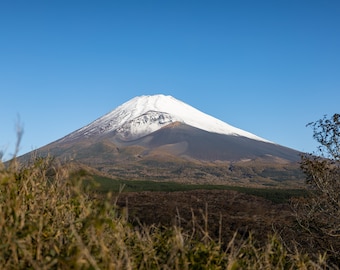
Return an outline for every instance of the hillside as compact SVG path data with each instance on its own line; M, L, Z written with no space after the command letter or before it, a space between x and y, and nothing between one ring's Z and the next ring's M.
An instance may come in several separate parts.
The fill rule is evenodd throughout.
M123 104L112 111L89 124L37 150L38 155L45 156L49 154L66 161L73 161L83 164L96 170L101 174L116 178L133 179L137 180L148 179L162 181L166 180L184 182L274 186L298 186L302 183L302 179L298 164L300 152L274 143L250 133L232 126L200 111L170 96L156 95L137 97ZM29 154L23 158L29 158Z

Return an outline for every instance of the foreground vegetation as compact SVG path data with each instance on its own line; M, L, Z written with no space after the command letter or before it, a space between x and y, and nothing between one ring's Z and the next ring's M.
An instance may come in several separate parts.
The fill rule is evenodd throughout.
M260 245L250 236L239 241L235 241L236 236L223 243L221 239L215 240L211 238L206 228L196 226L193 230L184 229L179 226L163 227L141 225L132 227L125 214L117 209L109 193L104 200L82 186L81 174L73 172L49 158L45 159L36 158L30 164L22 166L15 160L6 165L0 162L0 269L240 269L320 269L326 267L326 257L317 254L310 256L300 253L298 249L293 251L287 250L277 237L269 235L265 245Z
M306 177L306 182L313 192L308 200L296 200L292 205L296 213L297 221L302 229L309 234L309 246L321 250L325 250L330 258L336 265L340 266L340 114L335 114L330 117L325 116L321 119L307 125L313 127L313 138L319 143L318 152L315 154L306 154L302 156L300 164L303 171Z

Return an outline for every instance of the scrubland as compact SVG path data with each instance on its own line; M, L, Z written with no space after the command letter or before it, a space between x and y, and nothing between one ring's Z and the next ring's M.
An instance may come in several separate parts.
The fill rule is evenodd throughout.
M308 254L300 250L297 244L294 249L286 246L283 236L269 230L260 242L254 237L250 227L248 233L239 233L238 228L227 238L223 236L224 226L222 221L216 227L217 233L213 235L209 229L209 208L193 214L191 221L182 226L179 216L173 223L166 225L153 223L146 224L136 219L132 222L129 206L119 207L119 194L95 192L92 186L83 184L85 173L60 164L52 158L34 158L28 164L22 165L15 159L5 164L0 161L0 269L327 269L327 257L322 251ZM195 221L195 215L201 215L203 222Z

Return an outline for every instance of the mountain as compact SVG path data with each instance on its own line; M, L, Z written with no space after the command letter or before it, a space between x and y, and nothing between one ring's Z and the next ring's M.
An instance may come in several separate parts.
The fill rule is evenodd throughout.
M121 177L137 179L150 179L199 182L221 182L240 181L244 183L278 184L281 180L286 183L297 181L299 177L297 166L300 152L274 143L248 132L232 126L218 119L204 113L181 101L170 96L158 95L136 97L128 101L102 117L54 142L37 150L40 155L50 154L85 164L113 177Z

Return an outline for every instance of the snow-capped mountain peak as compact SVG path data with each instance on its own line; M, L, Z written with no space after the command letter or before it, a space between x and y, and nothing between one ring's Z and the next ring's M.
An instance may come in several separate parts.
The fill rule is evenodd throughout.
M246 137L260 141L269 142L269 141L250 133L232 126L220 120L202 112L187 104L170 96L165 95L140 96L133 98L97 120L63 138L63 140L70 139L75 139L83 136L88 137L105 134L111 132L115 132L123 139L127 140L136 139L151 133L165 126L174 122L179 122L210 132L222 134Z

